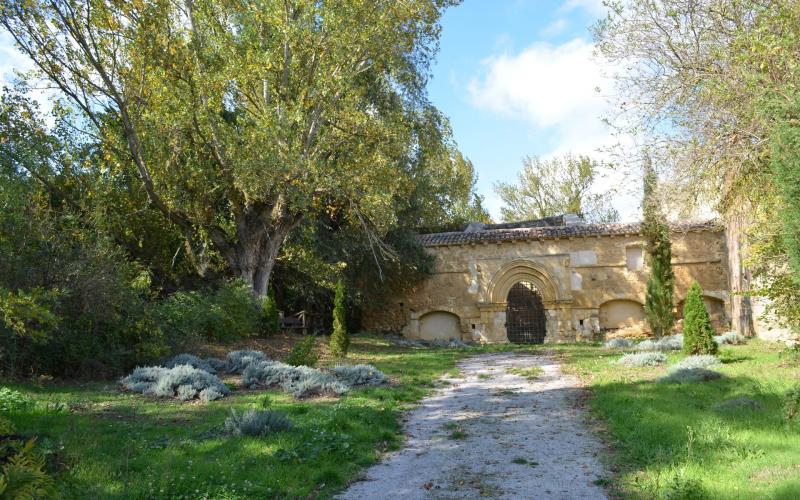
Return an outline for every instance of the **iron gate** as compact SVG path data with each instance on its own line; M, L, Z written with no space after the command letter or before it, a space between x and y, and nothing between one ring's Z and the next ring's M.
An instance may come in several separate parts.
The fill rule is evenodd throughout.
M543 344L546 333L546 319L544 307L540 294L533 284L526 282L518 282L510 290L507 297L506 322L507 337L511 343Z

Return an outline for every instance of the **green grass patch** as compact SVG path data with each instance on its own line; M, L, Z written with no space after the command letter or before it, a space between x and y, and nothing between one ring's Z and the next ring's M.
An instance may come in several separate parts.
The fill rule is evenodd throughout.
M298 401L279 391L239 391L226 398L206 404L161 400L120 392L115 381L77 385L51 384L10 384L28 403L9 414L19 433L36 436L48 454L59 495L64 498L276 498L330 498L364 467L376 462L383 452L399 448L402 439L399 415L429 392L435 380L454 369L457 361L473 351L454 349L410 349L394 345L373 336L353 336L348 363L371 363L392 378L391 385L353 391L338 399L326 398ZM222 433L224 422L233 408L239 413L249 408L265 408L286 414L293 424L292 429L261 437L227 436Z
M616 451L613 464L619 472L613 486L623 498L800 498L800 424L787 422L783 416L784 394L800 380L800 366L782 357L780 346L758 341L752 341L744 346L723 346L719 356L723 364L712 369L725 375L722 379L684 384L655 383L656 378L665 374L669 367L685 357L681 354L669 353L667 365L620 370L609 361L619 355L591 345L557 347L565 369L581 375L591 392L589 403L593 412L604 421Z
M533 380L541 376L543 372L542 368L538 366L532 366L523 368L515 367L509 368L506 370L508 373L520 376L529 380Z

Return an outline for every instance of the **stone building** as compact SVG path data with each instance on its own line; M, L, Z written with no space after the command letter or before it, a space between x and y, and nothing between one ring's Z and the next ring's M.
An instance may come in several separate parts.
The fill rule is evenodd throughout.
M435 259L435 272L405 297L396 297L396 302L366 313L366 327L378 331L400 331L405 337L431 340L452 338L480 342L571 342L599 338L611 332L638 334L647 333L643 307L648 273L640 224L587 224L577 215L566 215L539 220L507 224L471 224L463 231L421 235L422 242ZM679 316L691 280L697 280L704 290L708 310L717 326L724 329L729 322L729 290L724 229L712 222L671 224L674 270L676 277L676 312Z

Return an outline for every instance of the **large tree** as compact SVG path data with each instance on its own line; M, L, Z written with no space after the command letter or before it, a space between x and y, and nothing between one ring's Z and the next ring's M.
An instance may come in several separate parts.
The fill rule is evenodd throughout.
M265 295L276 258L287 235L307 214L326 209L326 205L346 206L348 215L375 232L394 223L393 201L416 189L416 176L429 158L456 160L451 147L442 137L443 120L427 100L424 89L430 61L435 52L442 9L455 2L447 0L411 0L406 2L279 0L239 3L205 0L130 2L57 0L13 0L2 5L0 21L35 64L41 77L57 88L83 119L75 125L100 142L109 161L119 169L133 168L151 205L183 233L195 262L202 262L207 247L222 256L234 273L252 284L255 294Z
M774 123L764 97L786 95L785 87L797 84L798 10L795 0L632 0L627 2L610 2L609 14L595 27L597 45L609 68L625 68L614 73L617 84L617 113L611 120L623 132L637 137L659 164L671 166L671 201L682 208L691 209L700 204L716 208L727 222L727 230L733 326L742 335L752 335L753 328L748 294L750 279L743 250L754 225L771 225L770 218L754 221L764 201L774 198L775 191L769 167L771 129ZM780 263L768 269L782 269ZM774 225L764 233L774 233Z
M505 204L501 209L502 218L506 221L515 221L540 218L567 213L582 214L588 221L597 223L614 222L619 218L619 214L610 204L611 193L597 193L592 191L602 165L597 161L585 156L575 156L568 154L550 159L542 159L538 157L526 157L523 161L523 168L518 174L516 183L495 183L495 191Z

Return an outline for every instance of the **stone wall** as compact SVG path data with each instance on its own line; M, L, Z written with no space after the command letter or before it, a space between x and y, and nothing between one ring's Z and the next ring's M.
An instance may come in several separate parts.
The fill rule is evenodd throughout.
M432 323L426 315L440 311L457 317L462 340L484 342L506 342L506 297L511 286L521 281L532 283L540 293L546 310L547 342L572 342L601 336L601 310L616 323L621 310L643 305L648 271L642 257L645 242L640 234L615 234L562 238L436 245L427 247L436 260L435 272L412 292L379 310L365 311L365 326L371 330L401 332L410 339L428 335ZM724 232L706 229L673 233L673 265L676 276L676 304L684 299L691 281L698 280L708 299L720 304L725 317L717 318L723 327L730 310ZM643 330L647 327L637 314L626 327ZM438 315L435 320L440 322L449 316ZM617 305L610 301L626 301Z

